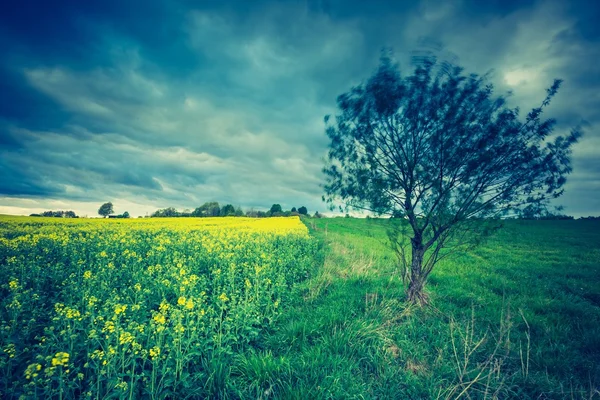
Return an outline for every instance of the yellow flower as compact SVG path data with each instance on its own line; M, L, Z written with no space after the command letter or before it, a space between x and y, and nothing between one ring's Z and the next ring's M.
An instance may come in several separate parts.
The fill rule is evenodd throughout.
M52 358L51 363L53 367L60 366L66 367L68 365L69 359L69 354L65 352L59 352L55 354L54 358Z
M123 332L120 336L119 341L121 345L128 344L134 341L134 337L131 333L127 332Z
M9 357L10 358L14 358L16 354L16 350L15 345L11 343L12 344L8 344L3 350Z
M192 300L193 299L189 299L186 301L185 308L189 310L190 310L194 308L194 304Z
M11 290L15 290L18 289L19 285L18 279L11 279L13 280L9 281L9 287Z
M183 306L186 304L186 298L183 296L182 296L178 298L178 305Z
M81 320L81 313L77 310L73 308L69 307L65 307L64 311L64 315L65 315L67 319L76 319Z
M93 359L99 359L99 360L103 359L105 355L104 351L100 350L94 350L94 352L89 356Z
M155 323L160 324L164 324L166 323L166 319L164 315L162 313L158 313L154 315L153 319Z
M218 298L223 302L227 302L229 299L225 293L222 293Z
M89 279L93 276L92 275L91 271L88 270L84 272L83 277L85 279Z
M110 321L107 321L105 324L104 328L102 330L103 332L107 332L112 333L115 331L115 326L114 322Z
M93 307L98 301L98 299L94 296L90 296L88 299L88 307Z
M169 304L164 300L160 303L159 309L161 313L165 313L167 312L169 308Z
M121 314L122 313L126 310L127 306L128 305L123 305L117 304L114 309L114 313L117 315Z
M149 354L150 356L153 360L160 355L161 352L160 347L156 346L155 346L149 350Z
M38 363L34 363L29 365L28 365L25 371L24 372L26 379L29 380L38 376L38 372L42 369L42 365Z

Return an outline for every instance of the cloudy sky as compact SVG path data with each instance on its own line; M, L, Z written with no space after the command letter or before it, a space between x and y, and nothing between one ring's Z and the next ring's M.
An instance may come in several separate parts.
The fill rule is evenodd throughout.
M51 209L71 209L82 215L95 215L100 203L112 200L116 212L128 211L136 216L169 206L192 209L209 200L261 210L279 202L285 209L304 205L312 212L327 209L321 201L322 166L328 143L322 117L335 113L335 98L371 75L383 46L393 48L403 72L411 73L410 54L414 49L439 49L440 56L464 66L467 72L484 73L493 70L492 80L500 94L512 89L511 105L527 109L538 105L556 76L565 82L545 116L558 118L557 133L584 122L586 134L573 151L574 170L561 201L567 214L577 216L600 215L600 23L600 3L592 1L518 1L512 0L412 1L354 0L188 1L40 1L24 0L0 4L0 213L22 214Z

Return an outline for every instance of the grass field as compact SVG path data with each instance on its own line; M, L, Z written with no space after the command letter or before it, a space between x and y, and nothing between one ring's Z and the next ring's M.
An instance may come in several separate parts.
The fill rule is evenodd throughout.
M527 399L598 398L600 383L600 223L591 221L508 221L500 232L473 252L445 260L434 270L428 286L433 302L433 308L422 310L408 307L402 302L403 291L393 253L385 246L387 220L337 219L310 220L313 232L327 243L325 266L315 277L303 284L302 297L271 339L268 346L274 358L284 357L288 373L273 379L285 388L283 397L293 397L290 393L305 393L308 398L504 398Z
M286 229L266 219L263 229L253 226L198 219L72 222L67 228L51 220L22 218L18 228L10 218L1 218L0 261L2 334L0 363L2 391L8 397L109 397L296 399L418 399L441 398L587 399L600 397L600 223L593 221L507 221L504 228L474 251L441 261L427 284L433 306L422 310L406 305L394 254L386 247L386 219L305 219L313 240L292 221ZM188 288L190 275L196 275L194 288ZM249 262L251 268L227 268ZM97 298L90 309L90 296Z

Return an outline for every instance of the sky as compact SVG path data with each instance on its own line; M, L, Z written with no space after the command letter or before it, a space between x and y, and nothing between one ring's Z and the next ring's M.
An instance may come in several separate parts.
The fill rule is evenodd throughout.
M367 79L376 69L382 48L392 48L403 74L411 74L410 55L425 49L464 67L467 73L490 74L498 95L513 91L508 103L525 111L539 105L554 78L564 79L563 86L543 116L557 118L556 134L565 133L577 125L584 125L584 136L572 151L573 171L558 202L566 214L577 216L600 215L600 28L600 1L555 1L477 0L447 1L319 0L155 1L151 0L53 1L24 0L0 4L0 214L28 214L45 210L73 210L80 215L95 216L100 205L111 200L117 213L145 215L161 208L193 209L210 200L263 211L278 202L285 209L305 205L310 213L327 211L321 199L324 161L328 146L323 116L336 113L336 97Z

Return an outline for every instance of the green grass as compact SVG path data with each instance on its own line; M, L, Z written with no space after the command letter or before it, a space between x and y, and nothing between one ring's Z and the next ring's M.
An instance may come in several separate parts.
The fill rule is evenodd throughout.
M501 230L475 250L440 262L432 274L427 287L433 304L427 310L408 307L404 302L404 291L393 252L386 245L386 220L337 219L306 220L314 234L323 240L324 262L309 279L296 288L293 305L258 343L252 352L239 357L231 367L230 378L222 397L302 399L507 398L523 399L600 398L600 223L592 221L507 221Z

